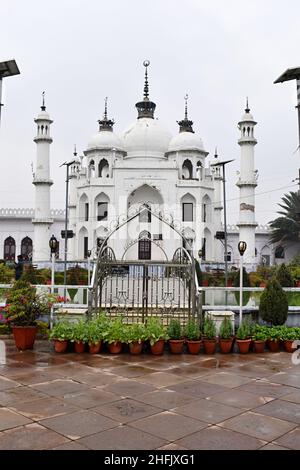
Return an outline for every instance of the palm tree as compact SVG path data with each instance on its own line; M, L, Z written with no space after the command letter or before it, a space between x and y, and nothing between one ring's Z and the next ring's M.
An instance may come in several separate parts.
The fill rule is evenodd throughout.
M283 203L278 205L284 210L278 212L281 216L270 222L270 226L272 231L270 237L270 241L273 243L281 242L279 243L290 242L300 242L300 194L297 192L290 192L289 194L285 194L282 198Z

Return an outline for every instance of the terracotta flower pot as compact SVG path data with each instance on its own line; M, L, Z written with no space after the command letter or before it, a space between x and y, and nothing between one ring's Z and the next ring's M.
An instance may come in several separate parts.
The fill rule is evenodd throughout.
M140 344L137 340L136 342L129 343L129 348L130 354L134 355L138 355L142 353L143 346L143 342L140 342Z
M173 354L179 354L183 353L184 340L182 339L180 340L169 340L170 352Z
M202 286L208 286L209 285L209 281L205 279L202 281Z
M227 354L231 352L233 342L233 338L228 339L224 339L220 338L219 342L220 352L224 354Z
M67 349L68 345L68 340L54 340L54 348L56 353L65 353Z
M294 341L292 340L285 340L284 343L284 347L286 352L291 353L292 353L297 350L297 347L293 348L295 347L292 346Z
M249 351L250 346L251 342L251 339L241 340L237 339L236 341L239 349L239 352L242 354L247 354Z
M279 352L280 348L280 342L278 341L272 340L268 340L268 346L270 351L273 352Z
M193 355L195 355L199 353L201 348L202 342L201 340L197 340L193 341L192 340L188 340L187 342L188 352Z
M164 347L165 341L163 340L158 340L157 342L152 345L151 346L151 353L154 355L162 355L164 351Z
M37 327L35 326L13 326L12 329L14 337L16 348L19 350L24 350L33 349L34 344L37 331Z
M254 340L254 348L253 348L255 353L263 353L265 349L265 347L266 341L262 340Z
M95 354L99 353L101 348L102 343L100 340L98 343L94 344L89 344L89 353L91 354Z
M117 354L121 353L122 349L122 343L120 342L115 342L108 344L108 348L110 353L113 354Z
M216 339L205 339L203 340L204 344L204 349L206 354L210 355L215 354L216 350Z
M75 341L74 344L74 349L76 353L83 353L85 350L85 343L84 343L81 341Z

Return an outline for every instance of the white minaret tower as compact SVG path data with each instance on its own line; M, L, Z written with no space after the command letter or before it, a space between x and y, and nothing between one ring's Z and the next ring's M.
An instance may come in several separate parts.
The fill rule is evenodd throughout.
M53 122L46 110L45 102L44 98L45 92L43 92L43 100L40 113L34 121L37 125L37 133L34 141L37 145L36 169L34 175L33 183L35 186L35 216L32 222L34 226L33 262L49 261L50 257L49 240L51 235L50 228L53 222L50 216L50 188L53 183L50 179L50 167L49 163L50 149L50 145L52 141L50 134L50 126Z
M237 184L240 190L240 199L239 220L238 224L239 230L239 240L247 242L247 249L244 255L244 260L246 267L250 268L255 262L255 230L257 226L255 219L255 189L257 185L257 172L254 168L254 148L257 142L254 136L254 128L256 124L250 111L247 98L247 103L245 113L238 125L241 132L241 136L238 142L241 148L240 174Z
M212 166L211 169L213 175L214 185L214 206L213 204L214 212L214 216L215 232L219 231L222 232L222 213L223 209L222 198L222 177L221 170L220 166ZM222 244L220 240L215 240L215 261L220 262L224 262L224 249ZM214 159L212 163L216 164L220 162L218 154L216 147L215 152Z
M73 231L75 236L76 230L76 214L77 192L78 176L81 166L81 162L77 155L76 144L74 148L73 159L73 163L70 165L69 182L70 187L69 192L68 211L69 225L69 229ZM75 242L76 238L74 237L68 240L68 250L71 261L75 259Z

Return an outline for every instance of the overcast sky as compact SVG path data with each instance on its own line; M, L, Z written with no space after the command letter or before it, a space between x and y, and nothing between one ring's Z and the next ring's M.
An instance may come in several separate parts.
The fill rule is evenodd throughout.
M34 118L40 110L42 90L46 90L47 110L54 121L52 128L53 143L51 147L51 175L55 183L52 189L52 208L64 207L65 170L58 165L72 157L74 142L80 154L85 149L88 141L98 128L97 121L103 114L104 97L109 96L109 115L116 119L115 132L123 132L136 118L135 102L142 97L143 79L143 59L150 59L150 97L157 103L156 116L174 133L178 132L177 120L183 117L183 95L189 94L189 116L194 122L194 129L202 138L211 158L217 144L221 158L236 160L227 169L228 222L234 224L238 219L238 189L235 185L239 168L238 123L245 107L245 97L249 96L250 109L257 121L256 134L258 141L255 157L259 176L256 201L256 220L263 224L276 217L277 205L284 193L296 188L292 181L297 175L300 159L296 151L298 144L296 104L296 86L293 81L278 86L272 83L285 69L300 65L299 49L300 41L300 0L252 0L244 3L239 0L52 0L48 2L33 0L0 0L0 61L15 58L21 72L19 76L8 78L4 80L2 119L0 135L0 207L34 207L34 188L32 184L31 162L35 162Z

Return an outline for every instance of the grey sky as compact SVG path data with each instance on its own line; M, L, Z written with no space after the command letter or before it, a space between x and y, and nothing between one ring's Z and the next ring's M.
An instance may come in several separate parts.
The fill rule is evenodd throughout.
M252 0L246 3L234 0L117 0L111 2L100 0L52 0L48 2L33 0L0 0L0 60L15 58L21 71L21 76L5 79L3 100L4 104L0 138L0 195L2 207L34 207L34 188L32 184L31 162L35 162L35 145L32 140L35 132L34 118L39 111L42 90L46 90L47 110L55 122L52 126L51 171L55 184L52 188L52 208L59 208L64 206L64 169L58 166L72 155L74 142L80 153L84 150L91 135L97 131L97 121L103 112L104 97L109 96L109 113L116 121L115 130L122 133L136 117L135 103L142 96L143 78L142 62L146 58L150 60L150 96L157 104L156 116L174 133L178 132L176 121L183 117L183 94L189 93L189 116L194 122L194 129L203 139L211 158L217 144L221 158L237 160L227 170L228 223L236 223L238 216L238 189L235 184L239 167L238 122L245 106L245 98L248 94L251 111L258 122L257 128L256 167L259 171L259 185L257 189L257 222L264 223L276 216L277 204L284 192L296 189L292 181L296 176L300 161L296 150L298 145L295 83L273 85L273 81L287 68L300 65L299 51L300 37L300 4L298 0Z

